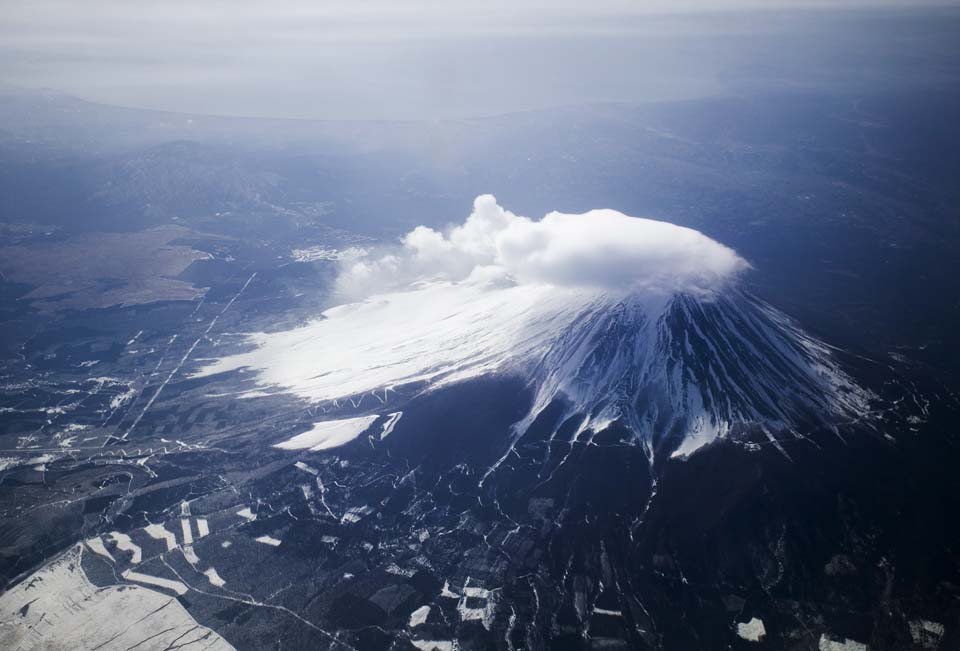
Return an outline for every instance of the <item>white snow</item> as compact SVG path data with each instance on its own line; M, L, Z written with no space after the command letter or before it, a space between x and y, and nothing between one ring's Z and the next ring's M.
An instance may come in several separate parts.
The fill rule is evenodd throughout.
M425 605L418 608L411 613L408 626L411 628L418 626L426 622L432 607Z
M96 587L88 581L80 562L83 549L79 544L0 596L0 612L5 622L0 628L0 649L154 649L171 648L189 639L202 639L204 648L210 651L232 651L233 647L215 632L200 625L173 596L150 588L134 585Z
M943 624L926 620L919 620L919 625L922 630L938 637L942 637L945 632L945 628Z
M316 476L319 474L318 470L307 464L298 460L294 465L297 468L303 471Z
M754 642L759 642L765 637L766 633L763 621L753 616L747 623L737 623L737 633L742 639Z
M928 649L934 649L938 648L945 633L945 626L941 623L923 619L918 620L910 620L909 625L910 632L914 643Z
M408 578L412 577L416 574L416 570L401 568L398 564L392 563L386 567L385 571L391 574Z
M181 526L184 544L189 545L193 543L193 537L189 518L181 518Z
M312 451L319 451L341 446L353 440L367 429L378 417L374 415L347 419L317 422L312 429L274 446L281 449L292 450L310 449Z
M244 507L236 512L237 515L249 521L254 521L257 517L255 513L248 507Z
M310 262L323 260L328 261L338 261L348 257L353 257L364 254L364 250L358 247L351 247L344 250L334 248L314 247L302 249L294 249L291 253L291 257L298 262Z
M57 458L51 454L45 454L30 459L25 462L25 465L35 466L35 470L45 470L46 465Z
M726 424L720 424L704 419L699 419L693 423L693 426L688 429L685 437L676 450L671 453L671 458L680 458L689 456L704 446L712 442L719 437L726 433L727 428Z
M168 551L175 549L178 546L175 534L167 530L162 523L160 524L151 524L144 528L144 531L150 536L155 539L164 540Z
M109 406L111 410L116 410L133 398L136 394L136 389L131 387L124 392L113 397L110 402Z
M494 617L495 604L490 591L484 588L476 586L469 586L469 579L463 589L463 593L458 604L457 609L462 621L479 620L486 629L489 631ZM471 598L477 600L483 600L486 604L481 608L469 607L468 604Z
M818 647L820 651L868 651L867 645L850 639L835 640L825 634L821 634Z
M622 611L618 610L613 610L594 607L593 614L598 615L613 616L618 617L622 617Z
M182 582L144 574L128 570L120 575L125 579L136 582L159 587L169 590L181 596L187 593L188 589Z
M222 587L225 585L225 581L221 578L216 569L211 567L204 571L204 574L207 578L209 582L213 585L217 587Z
M519 286L491 291L473 284L434 283L411 291L373 297L366 302L341 306L324 312L324 318L298 330L268 335L252 335L259 348L248 353L219 360L202 372L208 374L246 367L257 369L264 384L286 387L303 397L318 401L340 399L402 384L424 381L440 384L481 375L497 369L514 357L526 357L532 350L552 338L575 317L579 304L587 298L582 290L563 290L558 297L550 288L539 286Z
M448 580L446 580L441 590L440 597L459 599L461 595L459 595L451 589L450 585Z
M341 519L341 524L350 524L358 522L363 518L372 513L373 513L374 509L367 505L357 507L352 507L345 512Z
M184 557L190 565L195 566L199 564L200 560L193 547L192 544L185 544L181 549Z
M207 519L203 518L197 518L198 538L202 538L209 535L209 525Z
M115 562L115 560L105 546L101 538L98 536L87 540L86 542L90 549L99 555L107 559L111 562Z
M142 551L140 547L134 543L129 535L118 532L112 532L108 534L116 544L119 550L129 552L131 555L130 562L134 564L140 564L142 557Z
M280 545L282 541L268 535L263 535L256 538L255 537L255 541L264 544L275 547Z
M387 420L383 425L380 438L382 440L388 437L393 431L403 414L402 410L389 414Z
M459 645L457 641L421 640L412 640L409 642L422 651L458 651Z

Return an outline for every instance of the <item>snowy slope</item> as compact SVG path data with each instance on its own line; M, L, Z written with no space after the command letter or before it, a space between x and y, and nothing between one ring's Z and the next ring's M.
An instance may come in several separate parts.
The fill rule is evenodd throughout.
M580 415L584 417L572 438L599 432L615 421L624 424L652 460L655 448L663 439L674 438L673 455L686 455L739 426L759 426L768 434L856 418L867 410L870 396L839 367L827 347L804 333L795 323L770 306L732 287L722 294L708 299L680 294L658 304L630 295L599 312L588 314L565 330L530 373L538 387L538 398L527 423L559 396L567 403L566 416Z
M517 425L520 432L556 398L565 402L568 414L585 416L574 437L597 432L616 420L624 423L652 459L657 442L666 436L681 437L676 453L686 455L740 424L757 424L772 432L853 418L866 410L869 396L842 371L825 345L808 336L784 315L733 287L715 297L630 295L615 292L530 285L497 288L442 282L328 310L322 319L296 331L252 336L257 347L251 352L219 360L201 372L206 375L246 367L257 370L260 383L286 389L315 402L355 399L369 393L391 400L390 388L414 384L427 390L495 372L521 373L535 388L536 401L527 418Z

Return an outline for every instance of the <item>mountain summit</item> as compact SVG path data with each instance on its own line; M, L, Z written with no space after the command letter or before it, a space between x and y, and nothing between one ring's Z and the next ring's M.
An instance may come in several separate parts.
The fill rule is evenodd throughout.
M829 347L803 332L796 323L769 305L733 286L710 298L679 293L658 301L634 294L585 311L543 348L543 354L526 368L537 389L535 406L517 429L522 431L555 400L563 405L563 418L572 440L592 439L614 424L622 434L617 442L641 445L651 462L660 455L685 456L714 440L740 430L758 430L776 445L776 435L855 419L866 411L871 396L840 368Z

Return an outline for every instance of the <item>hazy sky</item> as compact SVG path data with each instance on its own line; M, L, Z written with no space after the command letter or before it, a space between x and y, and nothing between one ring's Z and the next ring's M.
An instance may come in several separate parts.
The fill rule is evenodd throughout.
M835 67L825 58L844 42L866 55L871 47L883 47L888 37L849 15L850 8L879 7L868 14L886 15L880 7L911 8L925 3L906 0L799 2L788 0L653 0L645 2L614 0L531 2L521 0L412 2L406 1L338 2L211 0L148 2L137 0L96 0L85 2L54 0L0 0L0 82L31 87L47 87L108 103L204 113L293 117L426 118L472 115L587 101L635 101L702 96L780 77L787 84L819 83L817 67ZM812 79L800 70L810 60ZM741 13L754 5L764 11Z

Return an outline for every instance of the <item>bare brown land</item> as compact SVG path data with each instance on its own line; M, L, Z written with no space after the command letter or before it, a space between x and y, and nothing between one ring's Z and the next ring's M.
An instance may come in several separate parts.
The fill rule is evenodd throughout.
M177 278L193 261L207 258L208 254L183 245L170 243L192 233L188 228L170 225L133 233L108 233L86 234L48 243L33 243L0 248L0 271L9 280L32 286L32 290L20 299L43 311L51 312L67 309L83 309L147 303L168 300L191 300L203 294L203 290Z

